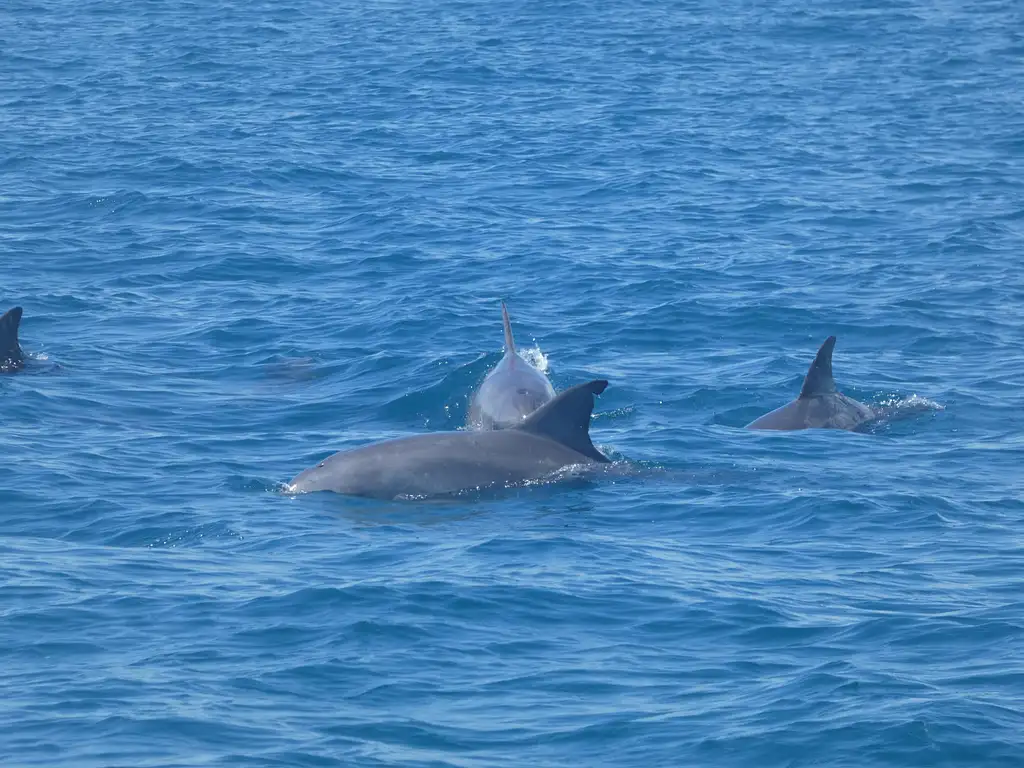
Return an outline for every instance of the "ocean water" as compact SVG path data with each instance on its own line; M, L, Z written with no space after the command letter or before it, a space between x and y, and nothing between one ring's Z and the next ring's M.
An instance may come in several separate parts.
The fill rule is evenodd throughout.
M1022 766L1024 753L1024 11L1012 0L957 3L924 0L511 2L130 2L10 0L0 7L0 311L20 304L27 369L0 377L0 764L6 766L759 766ZM507 301L517 339L560 389L602 376L591 436L624 472L440 502L369 502L331 494L287 495L281 484L333 451L392 436L462 427L469 393L501 355L500 299ZM834 368L840 389L869 403L897 403L901 417L864 432L755 433L742 426L794 397L819 343L837 334Z

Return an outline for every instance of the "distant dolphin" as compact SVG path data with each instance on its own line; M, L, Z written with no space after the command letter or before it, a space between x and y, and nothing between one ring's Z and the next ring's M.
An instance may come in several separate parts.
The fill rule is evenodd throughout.
M505 355L486 377L471 399L468 417L469 426L480 429L501 429L520 423L525 417L555 397L555 390L545 375L519 355L516 351L506 305L501 302L505 340Z
M0 318L0 372L17 370L24 366L24 356L19 344L18 332L23 313L22 307L13 307Z
M853 430L884 415L885 411L874 409L837 391L832 371L832 355L836 340L836 336L829 336L823 343L809 369L798 398L783 406L758 418L746 427L752 429L797 430L811 428L824 428Z
M416 435L389 440L337 453L296 476L287 489L292 492L331 491L350 495L386 499L445 495L467 490L514 484L545 477L566 466L610 462L591 444L589 426L596 395L603 393L608 381L594 380L568 389L515 426L499 430L442 432Z

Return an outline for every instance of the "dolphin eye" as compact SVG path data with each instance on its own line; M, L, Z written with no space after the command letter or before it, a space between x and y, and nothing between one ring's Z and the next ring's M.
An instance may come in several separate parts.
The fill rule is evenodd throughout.
M517 393L521 395L528 395L530 391L524 388L519 388L518 390L517 388Z

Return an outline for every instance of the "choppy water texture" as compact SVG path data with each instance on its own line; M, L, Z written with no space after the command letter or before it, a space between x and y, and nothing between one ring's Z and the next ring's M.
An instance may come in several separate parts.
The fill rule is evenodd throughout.
M1020 766L1024 752L1024 415L1024 276L1024 16L1018 2L508 2L12 2L0 9L0 308L22 305L26 371L0 377L0 761L5 766L889 766ZM328 494L284 495L279 485L332 451L388 436L462 426L469 392L501 355L500 298L507 300L519 344L546 358L555 388L607 376L592 427L597 445L636 471L441 503L369 503ZM749 433L742 425L793 398L818 344L833 332L838 385L860 400L926 404L923 410L868 432Z

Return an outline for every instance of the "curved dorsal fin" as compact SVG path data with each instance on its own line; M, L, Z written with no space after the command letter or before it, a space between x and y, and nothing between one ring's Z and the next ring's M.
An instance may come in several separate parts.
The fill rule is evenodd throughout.
M595 403L594 397L604 391L608 384L607 380L593 380L575 386L564 391L528 416L523 422L514 428L546 437L596 461L608 463L608 459L593 446L589 434L590 421Z
M14 307L0 317L0 366L9 361L16 363L22 362L23 357L18 338L18 331L23 312L22 307Z
M799 397L803 398L832 393L836 391L832 370L832 356L837 337L833 335L828 337L820 347L814 360L811 364L803 384Z
M509 317L505 303L502 300L501 305L503 320L506 354L513 356L517 353L516 352Z

